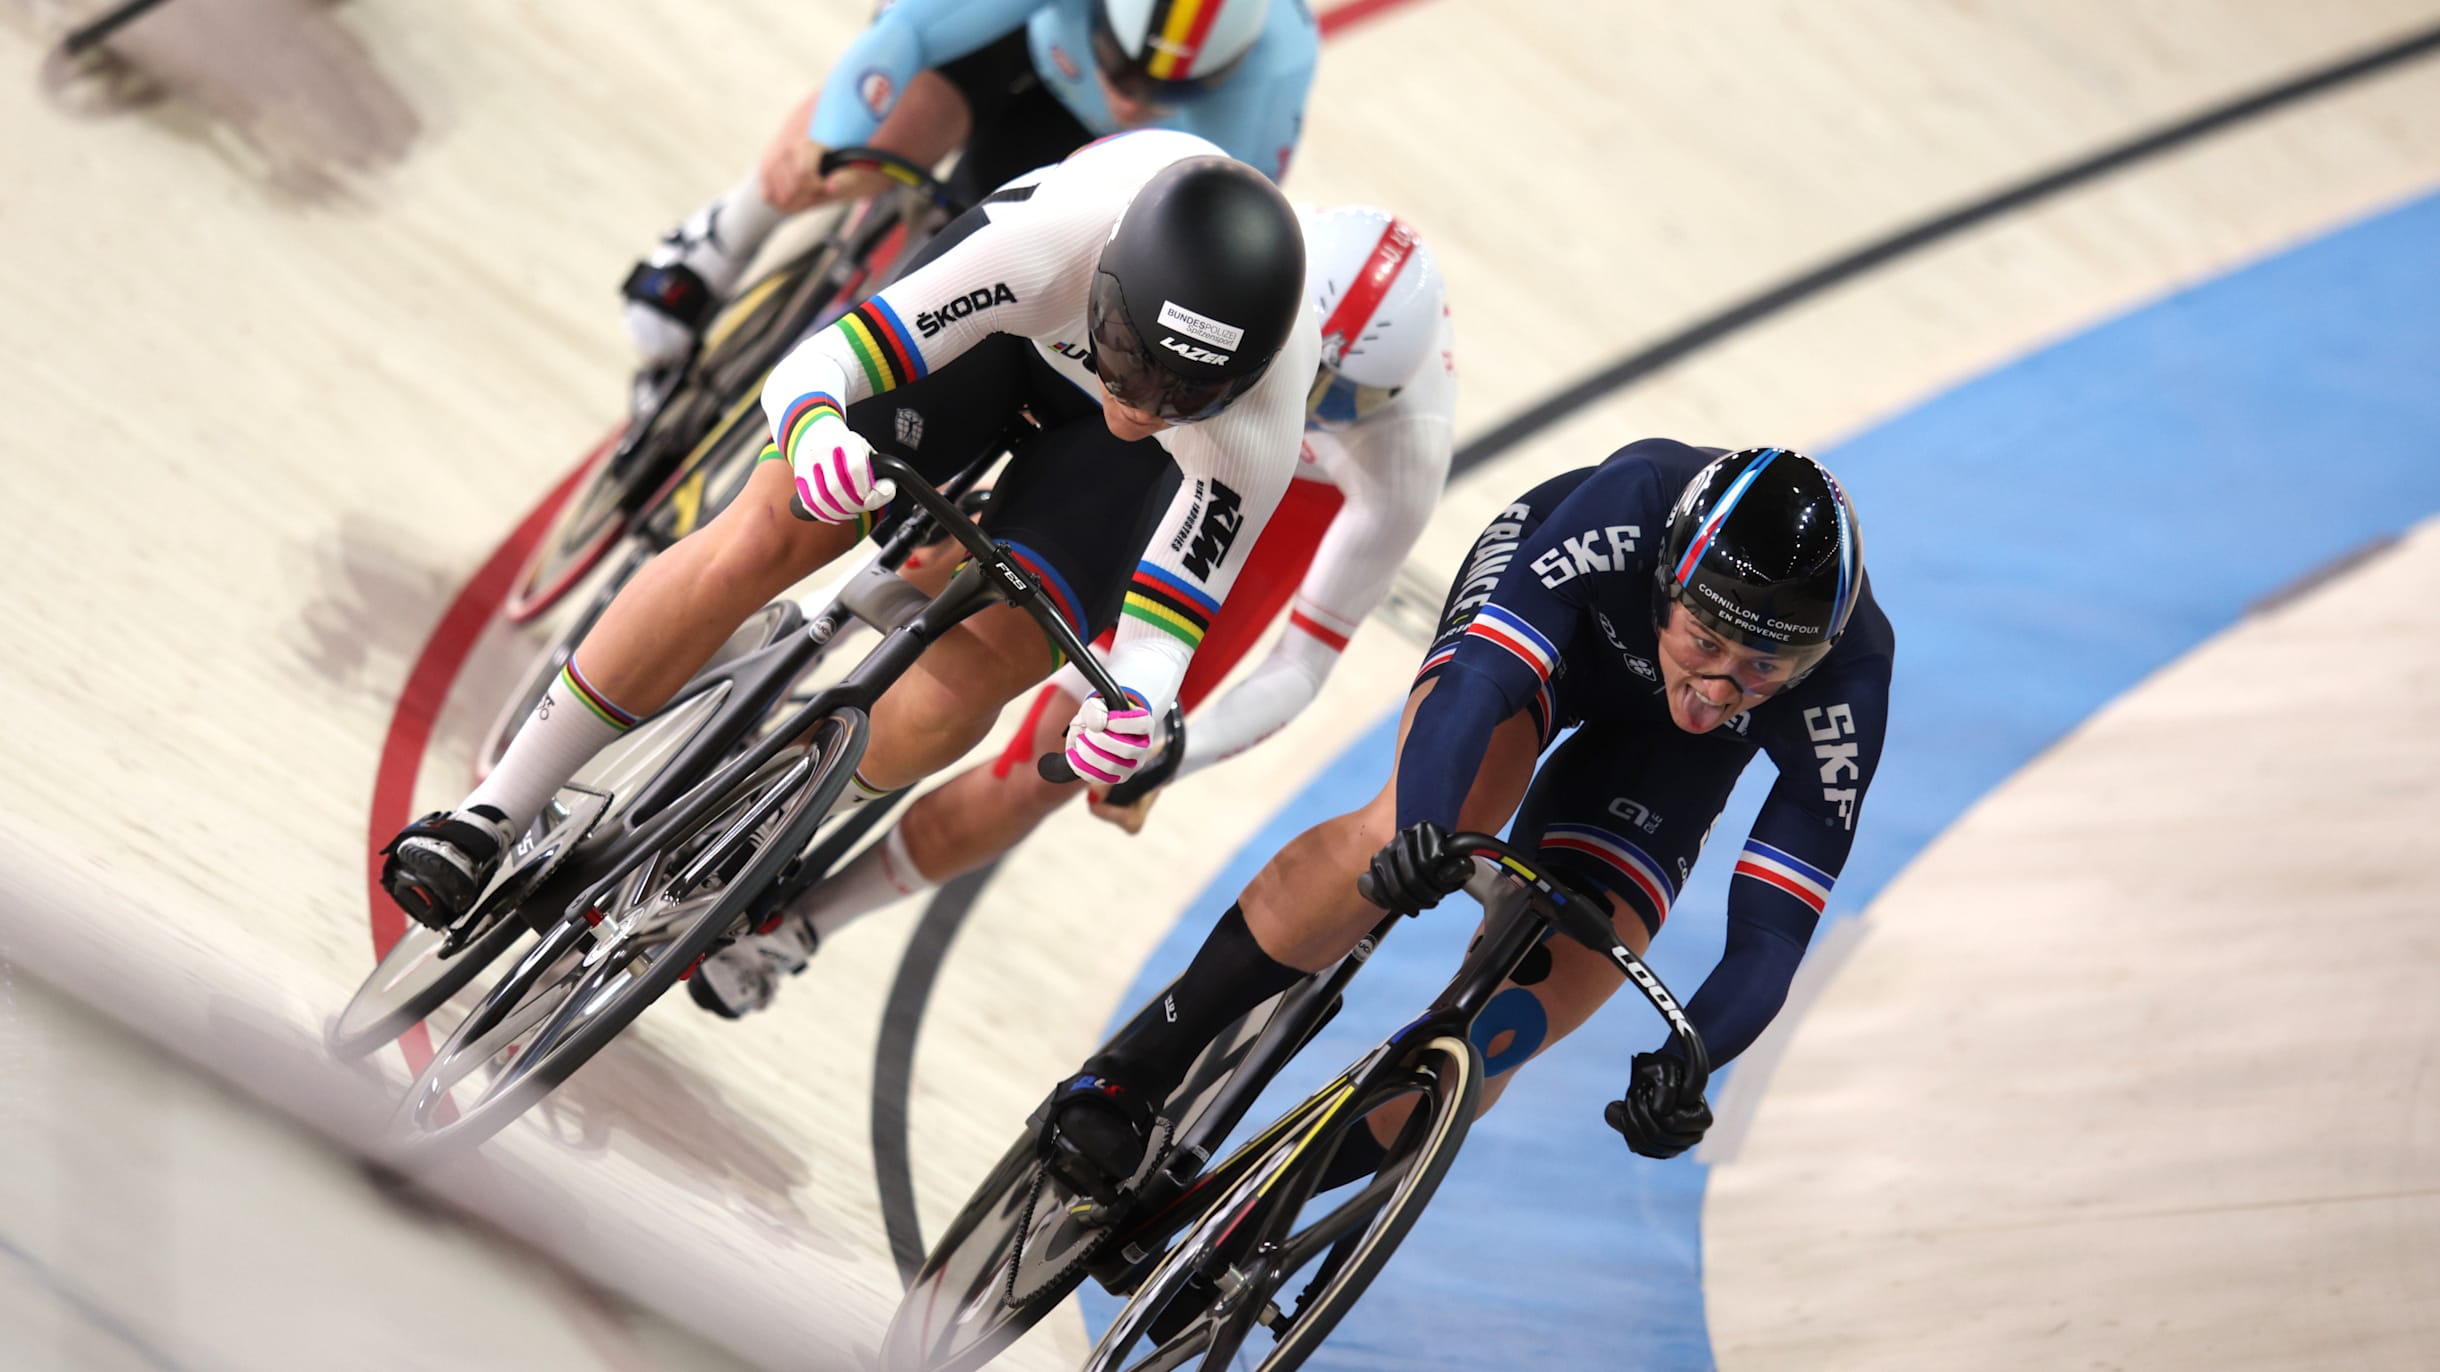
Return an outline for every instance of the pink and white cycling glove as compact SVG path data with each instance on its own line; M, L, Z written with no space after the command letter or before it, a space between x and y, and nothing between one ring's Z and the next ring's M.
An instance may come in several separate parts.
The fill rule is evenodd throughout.
M1098 785L1114 785L1131 776L1153 746L1153 717L1143 696L1128 689L1123 707L1113 712L1100 694L1089 695L1067 728L1065 753L1068 763L1082 779Z
M870 444L835 414L822 414L812 420L794 443L793 474L797 499L814 518L826 523L850 523L861 514L878 509L895 496L894 482L875 478Z

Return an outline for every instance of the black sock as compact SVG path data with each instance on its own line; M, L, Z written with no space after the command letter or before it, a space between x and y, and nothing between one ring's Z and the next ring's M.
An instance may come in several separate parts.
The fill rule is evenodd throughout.
M1359 1122L1344 1139L1315 1189L1318 1194L1372 1175L1387 1158L1388 1150L1377 1138L1369 1124Z
M1273 960L1256 942L1239 907L1232 904L1184 972L1114 1038L1106 1051L1085 1064L1086 1070L1112 1079L1154 1103L1164 1101L1176 1088L1197 1055L1230 1024L1308 974Z

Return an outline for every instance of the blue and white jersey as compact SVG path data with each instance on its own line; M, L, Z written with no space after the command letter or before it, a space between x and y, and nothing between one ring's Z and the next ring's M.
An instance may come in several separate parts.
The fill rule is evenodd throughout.
M1035 69L1043 83L1090 133L1103 137L1123 130L1113 118L1096 75L1091 38L1098 0L901 0L887 6L833 65L807 130L813 140L831 148L867 143L915 75L971 53L1023 27ZM1307 0L1271 0L1263 33L1238 67L1208 91L1169 109L1150 126L1195 133L1276 180L1282 178L1295 148L1319 53L1319 29Z

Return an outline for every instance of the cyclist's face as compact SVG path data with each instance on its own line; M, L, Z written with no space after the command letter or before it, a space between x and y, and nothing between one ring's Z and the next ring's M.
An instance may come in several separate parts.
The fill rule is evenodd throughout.
M1709 632L1680 605L1671 603L1668 620L1658 629L1659 653L1664 688L1673 722L1690 733L1707 733L1735 715L1755 707L1783 689L1789 677L1786 661L1767 652L1728 642Z
M1106 425L1113 436L1128 442L1151 437L1170 425L1156 414L1134 408L1119 400L1105 389L1103 404Z

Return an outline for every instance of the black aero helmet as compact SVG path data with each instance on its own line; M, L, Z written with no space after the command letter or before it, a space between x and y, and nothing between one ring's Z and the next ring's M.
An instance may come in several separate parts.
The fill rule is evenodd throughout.
M1304 246L1300 227L1285 198L1269 179L1245 164L1220 156L1196 156L1170 164L1147 181L1130 201L1103 247L1087 304L1095 370L1114 397L1135 408L1178 423L1214 415L1259 380L1295 324L1303 294Z
M1804 453L1782 448L1752 448L1726 454L1706 465L1681 493L1668 518L1656 575L1655 619L1665 625L1669 603L1682 604L1702 627L1726 641L1771 651L1787 662L1791 682L1817 664L1843 633L1861 588L1863 571L1860 529L1852 504L1829 470Z

